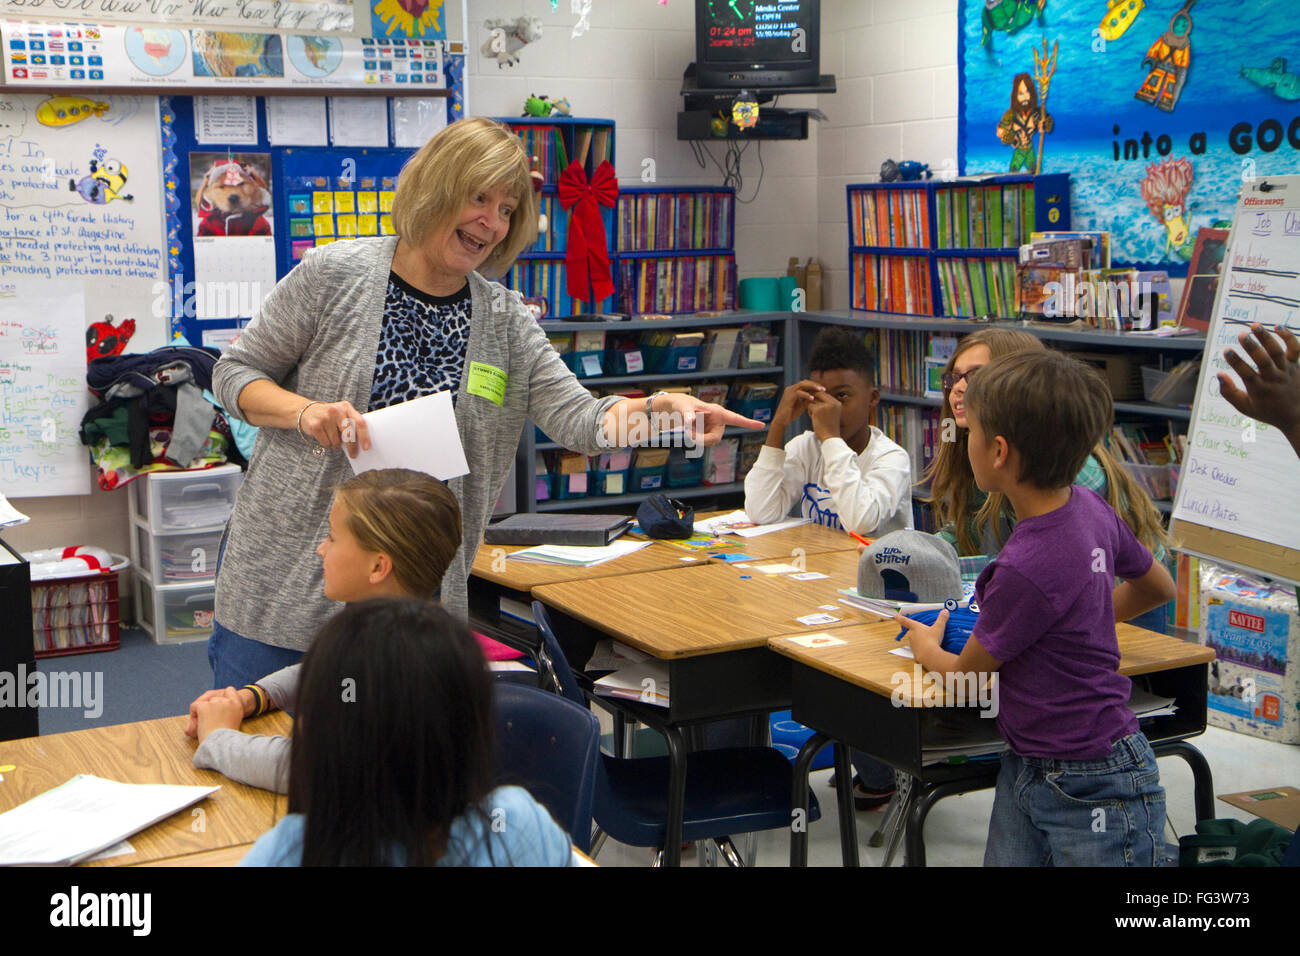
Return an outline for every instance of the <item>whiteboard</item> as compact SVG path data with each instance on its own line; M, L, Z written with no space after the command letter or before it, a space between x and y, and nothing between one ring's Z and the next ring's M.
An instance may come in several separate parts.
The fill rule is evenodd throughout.
M115 326L96 325L95 336L126 338L125 352L143 352L167 344L171 300L168 290L164 231L162 157L157 97L17 94L7 91L0 99L0 472L0 493L13 497L91 493L87 450L78 441L77 430L89 402L85 382L88 330L111 314ZM135 330L127 339L127 319Z
M1240 415L1220 394L1216 372L1235 374L1222 355L1227 348L1241 350L1236 338L1255 321L1269 328L1280 324L1300 334L1300 175L1247 182L1239 195L1201 369L1170 531L1172 545L1178 549L1293 582L1300 582L1300 459L1278 430Z

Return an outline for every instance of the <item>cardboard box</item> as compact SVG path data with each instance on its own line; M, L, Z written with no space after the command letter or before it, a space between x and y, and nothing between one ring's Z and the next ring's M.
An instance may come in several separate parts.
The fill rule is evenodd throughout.
M1215 650L1218 659L1211 664L1207 722L1211 725L1283 743L1300 743L1300 626L1294 589L1209 570L1202 573L1199 641Z

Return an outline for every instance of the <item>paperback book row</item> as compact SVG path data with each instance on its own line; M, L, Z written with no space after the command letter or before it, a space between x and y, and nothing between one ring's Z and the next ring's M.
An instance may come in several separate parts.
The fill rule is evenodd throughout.
M929 315L935 314L931 287L929 261L926 257L883 255L855 253L853 257L853 309Z
M886 246L912 248L928 248L931 243L928 201L925 189L849 189L851 244L859 246Z
M542 174L544 185L557 186L560 175L573 159L581 163L589 176L602 161L612 159L612 131L610 126L557 126L531 124L527 125L512 125L511 129L520 136L528 156L536 160L535 168Z
M935 457L941 438L941 409L882 402L877 408L875 425L888 437L907 451L911 462L914 483L920 482Z
M591 304L585 300L571 297L567 291L566 264L563 259L518 259L502 280L506 287L519 292L537 319L559 318L589 312ZM601 305L602 310L611 301L607 299Z
M602 331L548 332L548 339L562 359L580 378L776 367L779 361L780 341L767 324L756 323L743 326L691 331L664 329L641 332Z
M928 398L942 398L942 371L956 347L956 336L938 335L903 330L879 329L867 333L866 340L868 347L874 351L876 364L876 384L881 391Z
M1186 435L1176 431L1172 419L1162 423L1116 423L1104 437L1107 448L1153 500L1171 500L1175 493L1181 465L1186 452Z
M955 258L936 261L945 315L965 317L990 316L1013 317L1019 312L1019 295L1015 262L1009 258Z
M65 650L90 645L110 644L116 642L119 617L115 580L93 583L40 584L32 588L32 628L36 653Z
M620 194L617 205L618 229L618 250L625 251L687 250L700 249L729 249L733 246L734 198L732 191L678 193L628 191Z
M937 189L935 193L938 249L989 248L1017 248L1033 232L1035 213L1035 188L1032 182L996 184L978 184Z
M1174 319L1169 274L1163 271L1111 268L1109 232L1035 232L1019 251L1020 307L1025 318L1068 322L1079 320L1097 328L1124 331L1153 329L1163 325L1172 325Z
M618 298L620 311L632 314L673 314L706 311L728 311L734 309L736 281L736 262L733 255L684 257L623 259L618 262L619 286Z

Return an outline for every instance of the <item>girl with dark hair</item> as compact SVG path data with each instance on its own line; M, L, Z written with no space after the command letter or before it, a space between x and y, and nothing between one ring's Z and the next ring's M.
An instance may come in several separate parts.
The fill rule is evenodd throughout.
M289 778L289 814L256 842L240 866L492 866L564 866L572 861L571 841L546 810L519 787L492 788L493 730L490 678L477 643L469 631L436 604L409 598L385 598L353 603L327 622L317 634L303 662Z

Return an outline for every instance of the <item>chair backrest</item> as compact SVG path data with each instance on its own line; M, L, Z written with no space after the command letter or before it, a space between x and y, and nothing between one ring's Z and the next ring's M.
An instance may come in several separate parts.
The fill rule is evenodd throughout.
M537 659L538 670L543 682L547 680L551 681L553 690L573 702L585 708L587 702L555 635L546 607L539 601L533 601L532 605L533 617L542 639Z
M497 785L521 785L549 810L561 826L567 829L575 846L584 852L589 850L600 735L598 718L589 710L539 688L509 683L494 683L493 689L497 736Z

